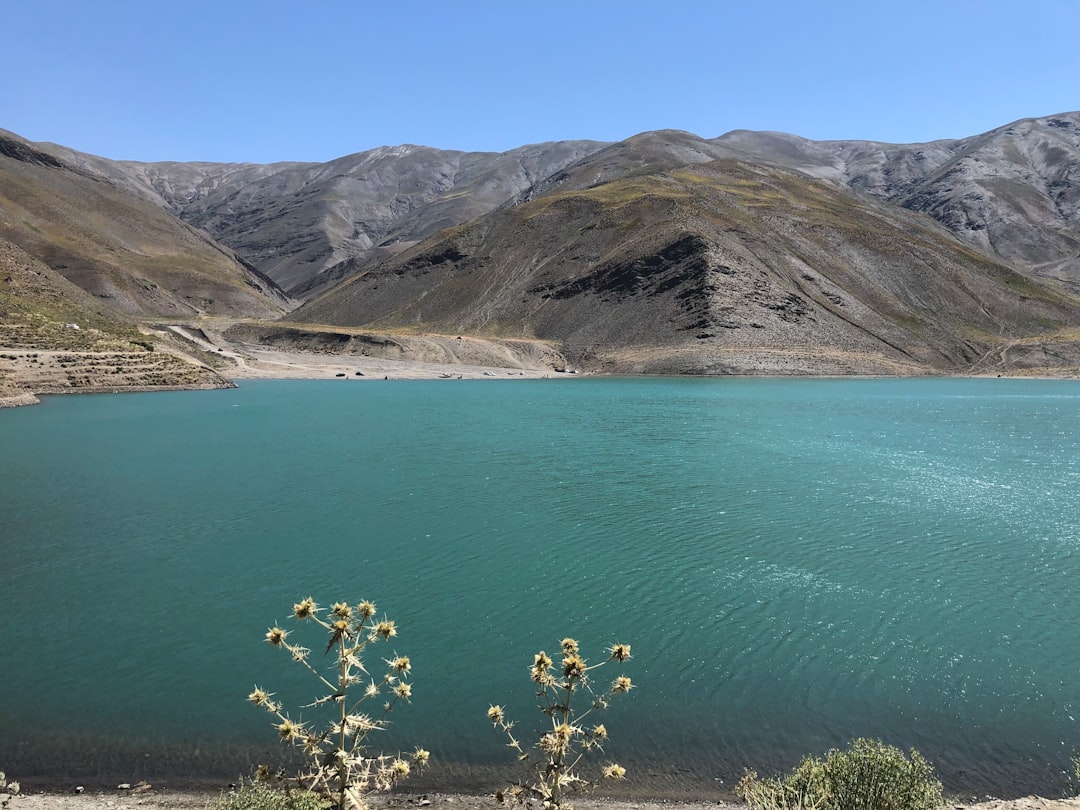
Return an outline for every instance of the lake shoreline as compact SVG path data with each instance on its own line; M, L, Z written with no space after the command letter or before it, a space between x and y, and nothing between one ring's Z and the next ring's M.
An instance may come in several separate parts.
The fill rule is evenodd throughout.
M585 377L655 377L669 379L898 379L905 378L870 374L865 375L805 374L649 375L601 374L541 365L498 366L412 360L396 360L364 355L274 349L248 344L232 344L222 341L227 347L199 339L199 348L217 353L219 359L232 367L205 370L218 378L220 382L168 385L124 384L122 377L112 384L77 387L55 384L34 386L16 376L11 385L0 388L0 409L38 404L41 396L69 394L137 393L164 391L228 389L245 380L306 380L337 379L355 382L402 380L474 380L571 379ZM1013 373L927 374L910 378L936 377L983 379L1075 380L1079 377L1071 372L1057 375Z
M201 810L227 792L228 788L217 790L172 790L165 788L135 786L130 789L76 793L72 791L28 793L16 796L10 810L113 810L126 807L139 807L154 810ZM431 810L492 810L499 807L491 794L394 791L386 794L372 794L369 798L371 810L404 810L408 808L427 808ZM708 808L723 810L739 810L747 805L729 801L703 798L672 800L648 798L598 796L594 794L572 799L574 810L704 810ZM1023 798L1006 800L987 797L981 801L948 799L942 807L954 810L1080 810L1080 798L1060 799L1029 796Z

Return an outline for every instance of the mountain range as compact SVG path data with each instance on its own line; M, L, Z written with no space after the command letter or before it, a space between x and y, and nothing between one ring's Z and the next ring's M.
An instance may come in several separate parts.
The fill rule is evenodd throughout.
M238 164L113 161L0 131L0 238L90 294L106 310L128 319L219 317L286 318L290 329L347 327L402 334L467 334L478 338L545 340L583 370L646 373L1076 373L1080 347L1080 112L1020 120L970 138L905 145L858 141L813 141L782 133L736 131L711 139L673 130L644 133L621 142L571 141L524 146L504 153L469 153L409 145L379 148L323 163Z

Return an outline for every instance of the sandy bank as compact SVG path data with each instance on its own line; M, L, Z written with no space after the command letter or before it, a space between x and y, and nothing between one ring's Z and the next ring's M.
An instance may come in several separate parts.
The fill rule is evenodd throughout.
M12 803L12 810L119 810L123 808L147 808L153 810L200 810L219 796L220 792L172 791L151 788L143 791L121 790L100 793L64 794L34 794L17 796ZM480 795L431 793L415 794L395 792L371 797L373 810L411 810L416 807L428 810L495 810L498 806L491 796ZM706 810L740 810L745 805L714 801L666 801L601 798L596 796L576 799L573 803L576 810ZM1055 800L1038 797L1028 797L1014 800L987 799L981 802L947 802L945 808L951 810L1080 810L1080 799Z
M38 398L32 393L27 391L14 391L10 390L0 391L0 408L11 408L35 404L39 402Z
M547 369L501 367L392 360L354 355L343 356L291 351L278 351L245 349L244 355L234 358L237 368L224 371L225 375L234 379L311 379L342 378L352 380L417 379L532 379L573 376Z

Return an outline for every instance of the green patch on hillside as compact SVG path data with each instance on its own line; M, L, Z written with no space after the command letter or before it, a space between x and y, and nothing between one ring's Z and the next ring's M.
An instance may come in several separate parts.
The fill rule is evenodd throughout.
M536 200L529 204L528 218L547 212L549 208L567 200L584 200L605 206L616 208L650 199L663 200L678 200L691 198L691 193L678 185L665 181L658 177L644 177L627 179L606 183L587 189L556 193Z
M0 241L0 345L9 348L83 350L110 350L143 351L151 347L133 323L125 321L110 313L94 298L10 243Z

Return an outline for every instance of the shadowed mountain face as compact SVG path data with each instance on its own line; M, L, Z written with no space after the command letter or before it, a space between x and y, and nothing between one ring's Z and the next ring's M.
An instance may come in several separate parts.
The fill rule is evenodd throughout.
M201 313L274 317L280 315L290 303L273 282L240 260L234 253L152 203L11 135L0 132L0 236L106 303L113 311L134 315L190 316Z
M555 176L542 194L445 233L377 264L292 313L291 320L451 333L467 333L557 340L573 361L593 370L642 373L904 373L1074 364L1080 356L1073 329L1080 324L1078 301L1043 286L962 244L929 218L785 170L720 159L657 172L670 140L643 136L621 148L633 154L638 173L604 182L613 146ZM671 160L686 156L680 145Z

